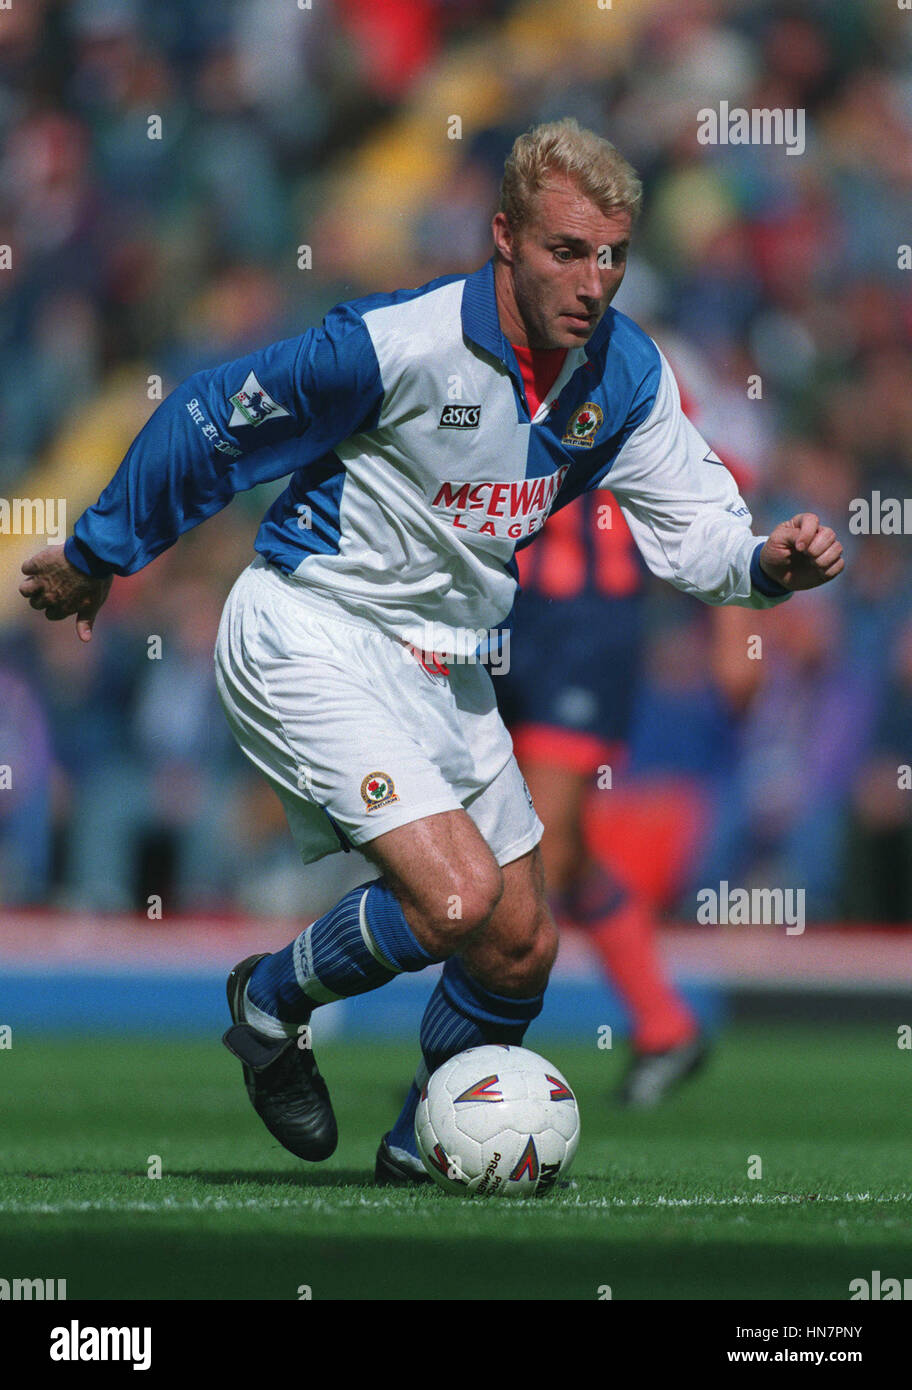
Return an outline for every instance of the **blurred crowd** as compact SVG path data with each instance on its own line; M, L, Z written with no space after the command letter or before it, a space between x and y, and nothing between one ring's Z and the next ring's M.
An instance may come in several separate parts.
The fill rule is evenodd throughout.
M624 63L606 61L549 27L547 80L530 80L528 64L504 74L496 122L470 121L445 179L398 228L415 283L485 261L503 160L519 130L565 114L610 136L643 176L647 197L626 281L615 303L667 344L697 384L702 433L742 470L757 532L800 510L815 509L844 539L848 568L833 586L756 618L763 651L749 698L734 700L717 683L705 610L662 585L650 597L650 658L633 739L630 777L684 776L700 787L711 810L703 845L668 910L683 910L697 883L806 885L810 919L912 921L912 790L902 771L912 760L912 544L908 535L849 535L849 504L856 497L905 497L912 473L912 270L901 265L912 232L912 14L867 0L689 0L642 5ZM38 0L3 13L0 25L0 241L13 246L12 268L0 276L0 494L29 496L29 477L86 409L111 397L124 367L161 374L168 390L193 371L306 329L340 298L389 287L382 264L350 273L332 248L335 226L326 201L334 173L366 130L381 129L482 33L494 34L526 7L473 0L313 0L312 7L264 0ZM138 576L117 583L88 648L65 627L9 610L0 630L0 763L13 771L0 796L0 902L141 911L159 893L170 910L301 912L314 908L315 879L297 866L277 800L235 751L217 703L210 655L223 596L244 564L267 494L246 495ZM803 108L807 151L793 158L780 145L701 145L696 113L723 98L743 108ZM312 241L313 269L301 275L292 250ZM160 116L160 138L149 138L149 114Z

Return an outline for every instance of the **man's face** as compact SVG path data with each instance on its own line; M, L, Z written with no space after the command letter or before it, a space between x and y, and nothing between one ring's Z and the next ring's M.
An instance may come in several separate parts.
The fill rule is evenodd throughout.
M503 212L495 215L492 230L503 263L497 285L502 329L511 341L537 349L578 348L588 340L623 280L631 228L630 214L619 211L606 216L567 177L556 174L534 202L530 218L515 236Z

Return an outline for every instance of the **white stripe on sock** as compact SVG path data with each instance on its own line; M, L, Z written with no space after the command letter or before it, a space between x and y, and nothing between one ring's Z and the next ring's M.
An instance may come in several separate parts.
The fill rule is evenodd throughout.
M272 1015L264 1011L250 1001L247 991L245 990L243 1009L243 1018L255 1031L271 1038L282 1039L297 1036L297 1025L292 1023L284 1023Z
M359 906L359 921L361 934L365 945L377 962L394 974L403 973L401 968L397 967L387 960L378 947L369 928L366 917L366 897L371 889L367 888L362 896Z
M296 980L300 989L308 999L318 1004L336 1001L344 996L331 991L321 983L314 971L311 944L311 927L307 927L296 940L293 951L293 958Z

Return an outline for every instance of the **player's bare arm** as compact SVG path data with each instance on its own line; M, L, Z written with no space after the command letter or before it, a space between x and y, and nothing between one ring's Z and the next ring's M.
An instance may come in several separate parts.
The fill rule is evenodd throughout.
M64 546L47 547L25 561L21 571L28 577L19 585L19 591L29 602L31 607L44 613L50 621L60 621L75 615L77 636L84 642L90 641L95 618L107 597L112 583L111 576L97 578L85 574L72 565L65 556Z

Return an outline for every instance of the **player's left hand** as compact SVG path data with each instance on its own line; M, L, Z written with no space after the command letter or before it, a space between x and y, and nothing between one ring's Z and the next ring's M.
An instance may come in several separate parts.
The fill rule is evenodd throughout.
M843 549L832 528L821 525L818 517L811 513L801 513L775 527L762 548L760 555L760 567L771 578L790 590L803 590L819 586L836 577L844 568Z

